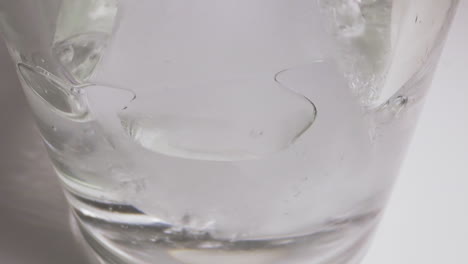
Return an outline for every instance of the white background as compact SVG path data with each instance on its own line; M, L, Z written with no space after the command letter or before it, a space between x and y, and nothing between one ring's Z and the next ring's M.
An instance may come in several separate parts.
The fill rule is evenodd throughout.
M468 264L468 50L468 1L461 0L459 8L435 77L434 82L407 157L382 224L364 264Z

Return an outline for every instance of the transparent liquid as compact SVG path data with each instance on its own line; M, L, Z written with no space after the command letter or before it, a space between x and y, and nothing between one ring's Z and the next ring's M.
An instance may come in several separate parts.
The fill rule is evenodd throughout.
M346 255L346 261L358 252L349 250L357 243L364 243L372 230L385 200L387 187L391 182L394 166L382 152L397 153L401 150L393 146L384 133L378 134L379 127L391 125L406 109L409 100L399 97L374 112L365 113L332 63L318 62L308 66L288 70L282 74L282 84L295 89L263 95L270 100L297 107L282 119L271 118L271 107L264 111L255 104L243 104L243 111L229 119L200 119L177 115L156 117L132 110L139 99L130 91L98 86L76 88L62 87L62 93L51 94L53 79L41 72L20 70L25 82L36 88L26 92L36 114L56 170L70 192L69 197L88 240L103 244L103 251L120 252L118 258L131 263L153 263L154 258L164 263L281 263L309 263L310 258L320 263L342 263L334 259ZM36 89L48 83L49 93L40 95ZM252 118L252 122L241 122L244 111ZM57 94L69 98L63 102L53 99ZM246 100L241 93L229 100ZM92 109L101 100L105 107ZM291 126L285 126L285 121L294 121Z
M157 83L137 82L125 88L82 82L89 79L99 60L107 38L105 34L74 35L67 39L59 39L53 48L70 81L66 82L39 67L23 64L18 65L27 97L33 109L56 170L69 192L69 198L86 239L102 257L113 263L312 263L322 264L357 263L383 206L400 160L391 157L400 157L419 104L409 95L399 93L377 108L368 106L377 93L382 71L372 62L385 60L390 34L388 25L375 25L372 19L376 13L390 16L388 2L350 1L368 15L340 14L337 18L337 37L346 39L338 48L346 54L362 45L371 46L374 53L358 58L342 57L337 63L332 60L319 60L236 79ZM356 12L356 8L339 8L343 1L322 1L326 7Z

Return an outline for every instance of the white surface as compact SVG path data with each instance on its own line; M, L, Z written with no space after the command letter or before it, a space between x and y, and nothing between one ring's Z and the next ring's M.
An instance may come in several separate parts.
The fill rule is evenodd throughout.
M462 0L437 71L432 88L428 98L404 166L396 186L386 214L364 264L449 264L468 263L468 182L468 30L468 2Z

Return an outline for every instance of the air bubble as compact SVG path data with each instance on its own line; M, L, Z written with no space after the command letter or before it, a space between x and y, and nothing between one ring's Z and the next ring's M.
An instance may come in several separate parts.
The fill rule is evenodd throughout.
M71 63L74 57L74 50L72 46L68 46L68 47L63 48L58 55L59 59L61 62L66 64Z
M85 92L83 88L79 87L71 87L70 92L74 95L83 95Z
M366 22L361 10L360 2L356 1L340 1L339 3L335 3L330 6L334 15L335 23L336 27L338 30L338 35L345 38L352 38L360 36L364 34L366 27Z
M390 111L391 111L396 115L398 115L406 106L408 102L408 98L404 96L398 96L395 98L390 100L389 103Z
M376 116L375 119L377 122L382 124L390 122L393 120L397 119L403 112L407 107L409 102L409 98L405 96L400 95L391 98L383 105L376 110L375 113Z

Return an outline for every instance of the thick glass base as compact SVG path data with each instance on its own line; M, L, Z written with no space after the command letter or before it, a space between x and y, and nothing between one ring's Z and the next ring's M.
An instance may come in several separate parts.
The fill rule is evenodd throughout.
M379 214L371 214L363 215L341 222L328 223L308 234L266 238L250 239L228 239L218 238L207 232L182 229L178 229L166 223L154 221L148 221L148 216L140 215L136 209L126 206L110 205L114 212L106 215L97 212L102 205L85 206L75 207L79 203L85 203L71 197L73 208L74 223L77 235L81 237L91 256L95 259L95 263L112 264L195 264L339 264L357 264L361 261L374 230Z

